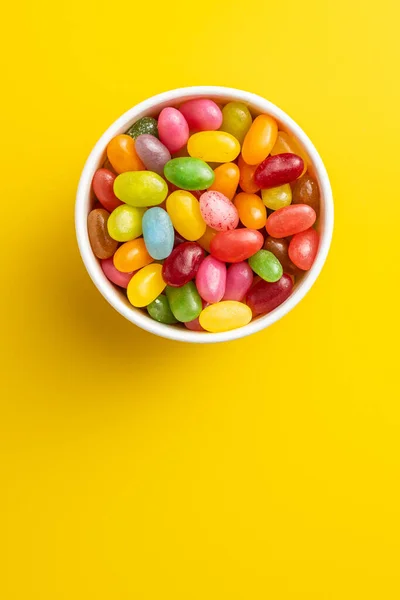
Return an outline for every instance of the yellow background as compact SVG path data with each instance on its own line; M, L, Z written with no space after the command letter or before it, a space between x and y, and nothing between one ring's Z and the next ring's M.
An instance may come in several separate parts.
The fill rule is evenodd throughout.
M248 599L299 600L396 599L400 598L399 444L399 279L400 201L398 193L400 121L398 2L387 0L377 3L345 0L188 2L84 1L58 2L25 0L2 7L1 108L2 384L0 424L1 472L0 512L1 552L0 597L5 600L159 600ZM80 172L93 144L112 121L137 102L159 91L194 84L217 84L247 89L263 95L287 111L313 139L331 175L337 220L331 252L319 280L304 301L282 321L254 337L217 346L188 346L159 339L133 327L107 305L88 278L76 248L73 219L74 196Z

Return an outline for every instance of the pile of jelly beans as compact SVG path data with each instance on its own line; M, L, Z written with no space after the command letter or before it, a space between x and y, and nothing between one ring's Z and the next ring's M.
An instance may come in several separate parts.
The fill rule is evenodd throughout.
M277 122L266 113L253 117L245 103L233 102L220 106L210 99L196 98L175 107L165 107L156 118L144 117L135 122L125 134L118 135L108 143L106 161L93 177L93 191L98 201L88 216L88 233L93 252L100 261L105 276L118 287L126 289L127 298L133 306L147 311L151 318L161 323L183 325L195 331L222 332L246 325L254 318L272 311L289 297L298 278L312 266L318 250L319 236L313 227L318 216L320 196L317 183L308 169L308 160L297 140L279 128Z

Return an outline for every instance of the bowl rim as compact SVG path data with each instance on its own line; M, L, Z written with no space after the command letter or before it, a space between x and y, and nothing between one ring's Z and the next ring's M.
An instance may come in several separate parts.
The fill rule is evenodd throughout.
M280 319L289 312L304 298L319 276L329 251L333 232L334 214L332 191L328 175L323 162L313 143L297 123L284 111L268 100L257 94L234 88L219 86L190 86L192 87L177 88L152 96L132 107L113 122L99 138L88 157L81 174L76 195L75 212L75 224L78 246L85 267L94 284L110 305L129 321L149 332L165 338L177 341L200 343L211 343L235 340L247 336L265 329ZM247 326L220 333L197 332L181 327L159 323L140 310L130 306L122 298L115 286L107 279L102 270L99 261L92 252L87 231L87 216L91 193L91 184L94 173L98 168L107 144L112 138L128 128L132 122L147 112L151 113L153 109L159 105L187 100L195 97L230 98L230 101L237 101L257 107L260 113L264 112L273 116L298 139L311 160L324 202L324 230L321 236L317 256L311 269L285 302L269 313L251 321Z

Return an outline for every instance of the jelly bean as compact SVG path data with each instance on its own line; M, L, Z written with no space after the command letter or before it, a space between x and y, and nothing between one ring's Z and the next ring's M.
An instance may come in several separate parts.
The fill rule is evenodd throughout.
M88 234L92 250L96 257L100 259L105 259L111 257L117 249L118 243L116 240L112 239L108 232L107 225L109 214L105 209L93 209L88 216Z
M268 115L262 114L255 119L245 137L242 148L242 155L245 162L250 165L256 165L262 162L270 153L276 141L278 132L278 127L276 121Z
M168 213L175 228L186 240L193 241L197 240L205 233L206 225L202 217L198 200L190 192L182 190L178 190L168 196L166 205Z
M117 175L105 168L100 168L95 173L92 182L93 191L96 197L104 208L111 213L114 209L123 204L115 195L113 189L113 185Z
M242 192L236 195L234 201L234 205L236 206L240 220L245 227L252 229L260 229L265 226L267 215L266 209L260 197L255 194L250 194Z
M158 118L158 128L160 140L168 149L172 153L176 152L182 148L187 143L189 136L189 127L187 122L182 113L179 110L169 107L162 110Z
M279 209L270 215L267 220L266 227L268 234L274 237L279 238L290 236L304 231L312 226L316 219L316 213L311 207L305 204L295 204Z
M168 324L173 324L178 322L171 311L167 297L163 293L147 306L147 311L150 316L155 320L161 323Z
M194 331L204 331L203 327L200 325L199 321L199 317L196 318L191 321L183 323L187 329ZM202 309L206 308L209 304L203 300L202 301Z
M292 192L290 184L285 184L280 186L261 190L262 201L266 207L272 210L277 210L286 206L290 205L292 201Z
M274 254L281 264L284 272L294 275L298 275L298 269L292 262L289 257L288 252L288 241L284 238L276 238L269 236L266 239L263 247Z
M183 157L181 158L174 158L165 165L164 174L167 180L179 188L187 190L202 190L207 188L213 184L215 177L214 172L208 164L200 159L189 157Z
M175 230L174 237L174 248L175 248L181 244L186 242L187 240L176 231ZM163 207L166 211L166 204L165 202L165 207Z
M260 187L255 183L254 179L254 175L258 165L248 165L246 164L241 154L238 160L238 164L240 171L239 185L243 192L250 193L255 193L259 191Z
M292 238L289 245L289 256L292 262L299 268L303 270L309 270L314 262L318 250L319 238L318 234L314 229L310 228L305 231L295 234Z
M143 236L148 253L156 260L163 260L171 254L174 242L174 229L169 214L163 209L159 207L154 207L145 212L142 223L143 229Z
M291 276L284 273L278 281L272 283L262 280L252 287L247 294L246 301L254 316L271 312L274 309L284 302L291 294L293 287L293 282Z
M214 169L215 179L213 184L208 189L208 191L216 191L221 193L230 200L232 200L236 192L239 182L240 173L239 168L235 163L225 163Z
M122 173L130 171L139 171L145 169L144 165L137 154L135 146L135 142L129 135L121 134L113 138L109 143L107 147L107 156L114 169L117 173Z
M200 315L202 308L202 302L199 294L193 281L191 281L180 287L174 287L166 286L166 294L169 301L170 307L176 319L182 322L188 322L194 320Z
M126 134L130 136L134 139L138 138L140 135L147 134L154 136L158 138L159 137L157 124L157 120L151 117L143 117L136 122L127 130Z
M207 162L213 162L220 163L230 162L236 159L240 152L240 145L237 139L230 134L222 131L203 131L194 134L189 138L187 147L190 156L201 159Z
M240 102L229 102L222 110L223 120L220 129L225 132L229 133L235 137L242 146L245 137L252 124L252 117L248 108L246 105Z
M190 100L181 105L179 109L185 118L191 131L203 131L216 130L220 128L222 121L222 114L221 110L215 102L209 99L196 98L196 99Z
M215 236L217 232L213 229L208 226L206 226L206 230L202 237L197 240L197 242L206 252L210 253L210 245L212 240Z
M166 260L164 261L162 273L163 277L167 284L173 287L180 287L194 279L201 263L205 257L205 253L202 247L194 242L184 242L175 248Z
M128 204L135 207L144 207L157 205L164 201L168 192L168 187L164 179L154 172L148 171L138 171L136 172L129 172L120 174L116 179L114 183L114 193L119 199Z
M304 165L303 170L303 174L307 168L308 159L307 155L300 145L292 136L287 133L283 131L278 131L277 139L273 148L271 151L271 155L275 155L285 153L290 153L295 154L299 156L303 159Z
M210 246L211 254L217 259L225 262L234 263L244 261L261 249L264 242L264 237L259 231L245 228L231 231L220 232L215 235L211 242Z
M212 304L203 310L202 311L199 318L200 325L207 331L214 333L227 331L247 325L251 321L252 317L251 309L246 305L240 302L234 301L223 301L218 303Z
M115 171L110 162L107 156L106 155L102 168L103 168L107 170L116 175L117 175L116 171Z
M226 284L226 267L225 263L218 260L210 255L201 262L196 277L196 286L201 298L207 302L212 303L219 302L224 296Z
M283 273L282 265L281 264L274 254L264 249L260 249L256 254L249 258L248 263L252 270L265 281L272 282L278 281L281 277Z
M112 238L120 242L124 242L132 240L138 237L142 234L142 218L146 209L142 208L137 208L124 204L116 208L111 214L108 220L108 232Z
M162 176L164 172L164 166L171 158L171 154L164 144L154 136L146 134L143 134L138 137L136 141L136 150L139 157L147 169L156 173Z
M153 258L149 254L146 248L143 238L139 238L125 243L118 248L115 253L113 259L114 266L121 272L128 273L136 271L153 262Z
M304 165L302 158L294 154L287 153L268 157L259 165L255 173L254 178L257 185L264 189L267 188L277 187L291 182L297 179L302 173Z
M106 277L113 283L118 286L123 288L127 288L128 284L132 277L134 273L133 272L125 273L117 270L114 265L113 261L113 257L101 260L101 267Z
M239 220L237 209L223 194L213 191L203 193L199 200L201 214L206 224L210 227L218 231L225 231L237 228Z
M225 292L222 300L242 301L250 288L254 278L252 269L247 262L241 262L230 265L227 271Z
M320 194L317 182L307 173L294 182L292 194L293 196L293 204L307 204L313 208L318 217L320 205Z
M133 306L138 307L145 307L155 300L162 292L166 285L162 277L162 265L154 263L144 267L134 274L128 285L127 292L128 299Z

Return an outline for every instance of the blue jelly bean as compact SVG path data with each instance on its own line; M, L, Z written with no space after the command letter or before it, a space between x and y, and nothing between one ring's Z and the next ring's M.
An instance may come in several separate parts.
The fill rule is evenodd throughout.
M169 256L172 251L174 243L174 229L170 218L167 212L163 209L158 207L148 209L143 216L142 225L144 241L148 252L153 259L158 260L162 260Z

